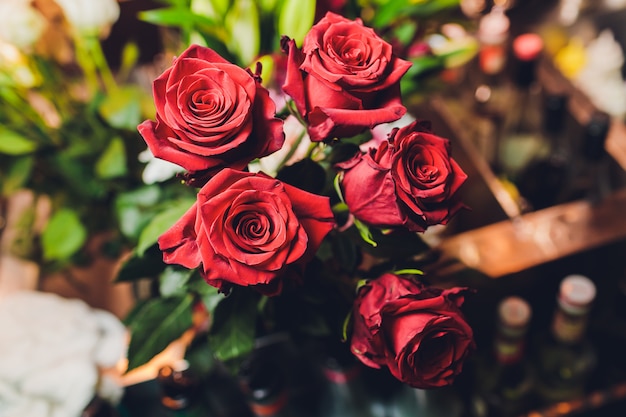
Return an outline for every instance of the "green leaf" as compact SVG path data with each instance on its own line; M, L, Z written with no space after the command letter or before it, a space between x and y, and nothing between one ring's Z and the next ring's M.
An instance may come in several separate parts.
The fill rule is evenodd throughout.
M215 310L212 328L209 337L209 346L219 360L226 361L239 358L251 352L254 347L257 311L258 294L246 288L236 288L225 299L220 302Z
M135 241L138 239L141 231L146 225L154 214L155 207L159 201L161 195L161 191L158 185L148 185L137 189L119 194L115 201L115 212L120 230L124 236Z
M348 340L348 334L352 316L354 311L350 310L348 314L347 313L345 317L342 324L342 341L345 341L344 342Z
M421 19L425 19L443 11L457 7L459 4L459 0L428 0L417 2L405 0L390 0L379 7L371 23L375 27L380 28L392 25L396 21L401 18L411 17Z
M169 265L165 269L159 276L159 291L162 297L167 297L186 294L187 292L187 284L194 270L184 269Z
M393 274L398 275L422 275L424 274L423 271L422 271L418 269L409 268L407 269L403 269L395 271L393 271Z
M142 11L138 13L139 18L144 21L157 25L167 26L182 27L191 24L198 24L210 26L217 25L217 23L211 18L193 13L188 6L182 6L178 7L174 7L162 8Z
M111 141L101 156L96 163L95 170L97 177L104 179L109 179L123 176L127 173L126 158L126 152L123 140L119 137L114 137Z
M225 27L231 35L228 41L228 47L237 57L240 65L247 68L259 54L260 48L260 21L257 6L253 0L235 0L227 14L225 20Z
M129 323L131 338L128 350L128 370L131 370L148 362L156 355L162 351L172 342L178 338L188 329L192 326L192 307L193 297L187 296L164 298L155 298L148 301L142 306L141 310L135 313L133 320Z
M440 56L424 55L425 56L418 57L411 60L413 64L407 72L407 78L414 78L433 71L443 69L443 60Z
M367 225L355 218L354 220L354 224L360 234L362 239L366 242L370 244L371 246L375 247L379 244L374 240L372 233L370 229Z
M24 156L20 157L12 157L6 162L2 162L7 167L7 171L0 180L0 188L2 195L7 196L22 188L28 180L33 169L34 163L34 158L31 156Z
M58 186L62 187L72 194L76 194L77 198L81 198L86 201L91 200L99 200L105 197L107 191L102 181L97 180L93 174L93 166L88 164L83 160L76 159L66 153L54 153L49 160L52 169L62 177L62 181L58 181Z
M142 121L142 101L146 93L138 87L134 86L125 86L115 90L105 97L98 109L100 114L111 127L122 129L135 130L137 125Z
M123 206L127 205L148 206L152 206L159 202L161 194L159 186L152 184L153 185L148 185L129 191L124 192L118 195L116 202L116 205Z
M315 16L316 4L316 0L284 0L278 13L277 24L277 28L279 36L288 36L294 40L297 45L302 45L305 36L313 25Z
M206 309L210 315L213 315L214 311L221 301L225 300L225 295L219 292L218 289L206 283L197 271L191 278L188 284L189 289L199 295Z
M187 349L185 353L185 360L189 363L190 369L193 369L196 375L207 375L213 371L216 367L218 365L213 354L209 349L208 344L208 339L205 334L205 337L194 339L190 346ZM213 389L213 385L206 388Z
M80 220L78 214L74 211L70 209L61 209L54 213L43 231L41 238L41 242L43 253L43 258L48 261L55 260L67 260L83 246L87 238L87 230Z
M130 282L142 279L155 277L165 269L166 265L162 260L162 252L154 245L141 256L134 253L122 263L114 282Z
M30 139L5 127L0 126L0 153L11 155L22 155L34 152L37 148L37 144Z
M182 200L175 203L175 205L156 215L142 231L140 235L136 250L140 256L150 247L156 243L159 237L179 220L196 201Z

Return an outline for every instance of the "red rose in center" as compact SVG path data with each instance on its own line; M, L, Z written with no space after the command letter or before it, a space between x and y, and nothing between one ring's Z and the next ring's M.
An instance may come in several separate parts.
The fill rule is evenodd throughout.
M159 238L158 242L166 263L179 264L188 268L202 267L202 275L208 283L220 289L225 289L230 285L253 286L261 292L270 295L278 294L282 290L283 280L313 258L322 240L335 224L328 198L306 192L261 173L256 174L238 171L226 168L210 179L198 193L197 201L177 223Z

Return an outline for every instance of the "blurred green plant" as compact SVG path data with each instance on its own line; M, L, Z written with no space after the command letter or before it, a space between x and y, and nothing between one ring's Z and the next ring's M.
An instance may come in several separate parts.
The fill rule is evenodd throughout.
M37 198L50 199L50 217L40 235L33 232L34 215L19 221L16 242L11 248L16 255L36 261L46 270L55 270L82 262L85 245L93 234L119 229L113 206L117 194L140 185L142 165L136 157L144 148L136 130L137 123L154 112L149 92L132 83L128 77L137 64L138 50L136 45L128 43L122 52L122 67L117 75L112 73L102 48L102 30L108 30L112 21L97 30L79 30L58 14L45 16L47 28L33 46L19 48L8 39L0 39L0 199L10 199L18 190L31 190ZM51 52L51 47L72 52L61 59ZM60 18L64 24L57 25ZM33 7L26 2L24 7Z

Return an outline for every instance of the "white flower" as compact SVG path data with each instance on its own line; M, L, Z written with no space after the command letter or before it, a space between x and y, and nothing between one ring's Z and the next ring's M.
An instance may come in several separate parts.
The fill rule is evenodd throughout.
M0 299L0 328L3 332L0 341L0 416L21 417L79 417L101 385L99 368L110 367L125 357L127 331L120 321L109 312L92 308L79 299L66 299L54 294L35 291L18 291ZM109 379L105 392L115 399L119 399L119 390L111 389Z
M146 151L141 152L138 156L139 161L147 164L142 174L142 178L145 184L152 184L165 181L171 178L178 173L184 171L184 169L178 165L172 163L161 159L155 158L149 149L144 150Z
M0 25L0 40L13 45L20 49L29 49L40 37L47 24L46 20L41 13L32 7L28 1L18 0L0 0L0 16L5 17Z
M107 33L112 24L118 20L120 13L120 8L117 0L55 0L63 11L65 17L70 24L81 33L88 34L95 34L99 35Z
M624 54L620 45L616 40L612 31L607 29L602 31L599 35L586 46L586 64L576 76L574 82L590 99L597 107L613 116L620 117L626 116L626 92L621 71L624 60Z

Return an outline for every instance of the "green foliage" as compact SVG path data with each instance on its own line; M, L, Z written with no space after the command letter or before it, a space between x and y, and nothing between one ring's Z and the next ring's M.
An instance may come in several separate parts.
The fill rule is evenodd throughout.
M136 86L127 86L113 90L101 103L98 110L100 114L109 125L115 128L132 130L136 129L137 125L143 120L142 102L147 94L144 90Z
M70 209L62 209L55 212L50 219L42 234L41 239L44 260L51 261L66 261L80 249L86 241L87 237L87 231L76 212Z
M104 179L108 179L120 177L127 175L126 152L123 140L119 137L114 137L96 163L95 170L97 177Z
M305 36L314 22L317 1L313 0L283 0L277 16L277 31L280 36L286 35L295 40L297 45L302 45Z
M141 256L137 255L135 252L123 262L116 278L116 282L131 282L146 278L152 278L157 276L165 269L165 265L162 260L162 253L155 244L154 246L150 248Z
M6 172L0 179L0 195L4 196L8 196L15 192L24 186L29 179L33 169L34 163L34 158L31 156L22 156L20 157L11 157L8 160L0 159L0 165L4 165L6 168Z
M169 265L165 269L159 276L159 292L161 296L166 297L179 296L187 293L187 285L194 271L187 269Z
M192 326L192 307L193 297L189 295L173 297L151 299L142 304L140 309L135 312L128 323L131 333L131 338L128 350L128 367L129 371L148 362Z
M257 305L259 297L256 293L245 288L234 288L230 294L219 303L215 309L212 327L209 336L209 345L211 350L219 360L227 362L248 354L254 347L256 320L258 312Z
M187 284L188 290L198 295L205 308L211 316L221 301L225 299L225 295L219 292L218 289L206 283L197 271L191 276Z
M153 184L144 186L120 193L117 197L114 204L116 216L122 234L133 241L137 240L141 231L150 220L152 216L152 212L158 208L158 203L162 195L161 188L157 185Z
M459 6L459 0L428 0L417 2L406 0L391 0L383 2L377 6L375 15L370 23L375 27L379 28L391 25L395 22L399 20L399 17L410 18L426 19L436 14L455 7Z
M136 250L140 256L150 247L155 244L160 236L172 226L182 217L184 213L188 211L195 201L185 200L174 201L172 205L155 216L152 219L141 232L138 242Z
M11 155L25 155L34 152L38 147L36 142L23 135L22 135L3 126L0 126L0 153Z

